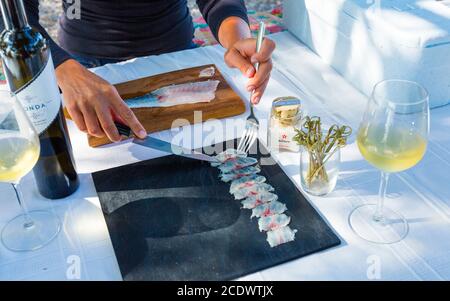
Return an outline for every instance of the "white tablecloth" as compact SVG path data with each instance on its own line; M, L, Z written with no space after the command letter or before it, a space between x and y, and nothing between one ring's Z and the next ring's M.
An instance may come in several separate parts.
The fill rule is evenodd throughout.
M350 145L342 151L341 175L336 190L327 197L309 197L310 201L341 238L342 245L241 278L245 280L365 280L369 279L396 280L450 280L450 106L432 110L432 127L428 151L423 161L411 170L391 176L387 205L403 213L410 223L410 233L402 242L388 246L379 246L362 241L351 232L346 220L352 208L362 203L376 201L380 174L363 160L356 147L353 138ZM33 279L47 279L120 280L121 276L90 173L100 170L161 156L162 154L128 142L94 149L88 146L85 135L78 131L73 123L68 122L81 182L81 187L75 194L63 200L51 201L41 198L36 191L31 173L24 179L22 185L28 207L53 210L63 220L63 229L57 239L43 249L34 252L18 253L10 252L0 245L0 280ZM357 130L367 99L296 39L286 32L272 35L278 46L274 54L275 69L266 93L256 111L259 118L267 119L271 101L277 96L294 95L302 96L308 113L323 116L327 122L335 121L348 124ZM249 95L245 89L246 79L235 70L228 69L222 61L223 50L219 45L157 56L136 59L122 63L98 68L91 70L112 83L117 83L159 73L205 64L215 63L236 91L247 101ZM0 183L0 227L20 212L11 187ZM299 185L298 154L281 153L278 157L284 171ZM154 134L159 138L169 140L173 134L169 130ZM209 125L205 124L190 127L197 134ZM201 147L202 141L194 139L192 147ZM235 134L227 132L222 139L231 139ZM244 120L245 114L228 120ZM265 141L265 129L263 125L261 136Z

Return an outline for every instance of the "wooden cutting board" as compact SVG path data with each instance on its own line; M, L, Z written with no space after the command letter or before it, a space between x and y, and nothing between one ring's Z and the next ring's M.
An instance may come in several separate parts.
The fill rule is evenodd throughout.
M243 101L238 95L230 86L215 65L205 65L147 77L114 85L124 100L140 96L165 86L205 80L207 78L199 78L200 71L206 68L213 66L216 70L214 76L207 79L220 81L216 93L215 99L208 103L203 103L179 105L170 107L144 108L131 109L147 131L149 133L170 129L174 120L181 119L185 119L191 124L199 121L194 119L194 111L202 111L202 122L211 119L220 119L229 117L239 115L245 112L245 106ZM107 137L103 138L99 138L88 135L88 142L91 147L95 147L107 144L112 143ZM65 111L66 117L70 119L70 115ZM124 137L123 139L129 139Z

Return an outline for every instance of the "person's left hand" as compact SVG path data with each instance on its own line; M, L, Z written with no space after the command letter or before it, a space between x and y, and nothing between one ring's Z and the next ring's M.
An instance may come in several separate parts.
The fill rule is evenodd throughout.
M249 92L254 91L251 101L254 104L259 103L269 81L272 68L272 63L271 56L275 48L275 43L271 40L265 37L261 47L260 53L256 53L256 39L252 38L238 40L234 45L227 50L224 57L226 64L230 67L239 69L246 77L250 78L247 84L247 89ZM256 72L254 65L259 61L259 70Z

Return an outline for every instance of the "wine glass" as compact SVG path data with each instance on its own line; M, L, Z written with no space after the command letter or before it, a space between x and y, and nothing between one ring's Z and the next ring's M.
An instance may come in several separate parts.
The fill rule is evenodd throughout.
M34 211L28 211L24 203L19 187L19 183L22 177L26 175L34 166L39 158L40 150L40 142L37 134L26 113L17 99L13 94L7 91L0 91L0 182L11 183L17 197L22 213L9 221L3 229L1 235L1 239L5 247L13 251L29 251L39 249L47 244L56 237L60 230L61 226L59 218L50 212L38 210Z
M377 84L374 89L360 126L357 138L357 144L362 155L370 164L381 170L381 179L378 203L359 206L352 211L349 217L349 225L357 235L367 241L380 244L390 244L400 241L407 235L409 228L408 224L404 217L399 213L384 207L386 190L390 173L404 171L416 165L423 157L426 151L429 132L429 97L427 91L419 84L411 81L401 80L386 80Z

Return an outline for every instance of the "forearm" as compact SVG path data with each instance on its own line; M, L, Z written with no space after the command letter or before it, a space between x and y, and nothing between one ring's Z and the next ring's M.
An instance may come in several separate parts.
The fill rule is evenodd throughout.
M70 81L73 74L77 74L80 72L76 72L83 68L77 61L72 58L68 58L70 59L65 60L58 65L55 69L55 73L57 81L59 87L63 87L65 84L65 82Z
M224 48L228 49L238 41L243 39L250 38L251 34L250 29L246 21L239 17L232 16L225 19L221 24L219 28L218 34L219 42Z
M207 22L214 36L223 46L229 48L232 44L232 42L246 37L250 37L250 31L248 27L248 18L244 0L196 0L199 8L203 16Z

